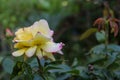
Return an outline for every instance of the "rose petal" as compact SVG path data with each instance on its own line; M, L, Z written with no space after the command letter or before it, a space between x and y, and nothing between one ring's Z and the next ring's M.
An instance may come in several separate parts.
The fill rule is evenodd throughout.
M31 42L32 45L40 45L44 44L52 39L45 36L40 33L37 33L33 40Z
M27 57L32 57L36 51L37 46L33 46L35 47L30 47L25 53Z
M16 51L11 54L16 57L20 56L24 54L26 50L26 48L22 49Z
M15 43L14 48L23 48L33 46L30 41L20 41L22 42Z
M62 49L63 43L57 43L51 42L47 42L46 44L41 47L41 48L47 52L56 52Z
M51 39L39 33L37 33L35 37L33 39L26 41L15 41L17 42L14 46L14 48L18 48L29 47L37 45L41 45L46 43L45 42L51 41Z
M36 56L40 59L44 56L43 55L39 47L36 52Z
M48 24L46 20L42 19L41 20L36 22L31 26L31 30L34 37L38 32L39 32L44 35L48 37L52 36L53 32L51 32L51 31Z
M43 52L43 55L48 58L52 60L53 61L55 61L55 59L52 53L47 52Z
M32 34L30 30L30 27L26 27L28 28L22 28L17 30L19 31L15 32L16 38L17 36L18 41L21 40L29 40L33 38Z

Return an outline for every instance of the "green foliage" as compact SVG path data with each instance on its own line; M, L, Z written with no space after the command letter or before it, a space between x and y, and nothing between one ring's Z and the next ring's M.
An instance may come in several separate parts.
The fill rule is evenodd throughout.
M17 26L15 25L21 25L22 22L23 23L28 26L28 22L33 22L40 19L40 18L44 18L47 19L50 24L53 28L54 30L57 25L58 27L58 24L61 20L67 16L72 14L78 11L78 5L74 5L75 1L69 0L68 1L64 0L63 1L59 0L18 0L20 1L12 0L11 1L5 0L1 0L0 3L0 13L1 11L0 17L0 21L2 26L6 28L7 27L13 28ZM63 12L66 11L65 13ZM22 23L22 27L23 25ZM18 17L19 16L21 17Z
M98 71L96 72L100 75L103 74L100 79L109 79L107 80L119 79L119 77L115 73L120 70L120 68L117 66L120 66L119 64L119 60L120 58L117 56L120 56L119 54L120 52L120 46L113 44L109 44L106 49L106 46L103 44L99 44L101 45L96 46L90 50L90 53L91 57L89 61L89 64L93 64L95 68L99 69L97 70L101 70L103 71L99 73ZM104 68L104 72L103 70Z
M22 62L17 62L13 69L13 71L11 75L11 80L12 80L15 79L13 80L19 79L21 79L28 80L26 79L33 80L32 70L30 66L31 65L26 64L28 63Z
M11 1L5 0L1 0L0 3L0 13L1 11L0 17L0 21L2 25L2 26L7 27L15 28L14 27L19 23L17 22L20 22L24 20L25 20L27 14L30 13L31 10L33 10L33 6L35 1L33 0L28 1L30 0L23 1L25 0L18 0L20 1L12 0ZM18 19L18 16L22 16L20 17ZM30 6L29 7L29 8L26 7Z

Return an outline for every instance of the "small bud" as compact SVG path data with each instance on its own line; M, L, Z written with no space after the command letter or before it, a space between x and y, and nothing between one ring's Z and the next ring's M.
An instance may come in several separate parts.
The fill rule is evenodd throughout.
M13 32L8 28L6 28L6 37L12 37L13 36Z

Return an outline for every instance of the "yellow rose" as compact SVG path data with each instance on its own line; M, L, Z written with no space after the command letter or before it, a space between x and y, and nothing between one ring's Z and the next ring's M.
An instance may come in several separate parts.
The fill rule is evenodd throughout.
M34 55L38 56L40 58L44 57L44 56L51 59L51 60L55 60L55 59L52 53L55 52L53 53L57 52L62 54L61 50L63 45L63 43L54 43L53 41L52 34L53 36L53 31L51 30L50 29L46 20L42 19L42 20L35 22L32 26L24 28L22 28L18 29L15 33L16 36L13 41L14 43L15 41L14 48L20 49L16 51L11 54L16 57L19 56L23 55L24 54L28 57L32 57Z

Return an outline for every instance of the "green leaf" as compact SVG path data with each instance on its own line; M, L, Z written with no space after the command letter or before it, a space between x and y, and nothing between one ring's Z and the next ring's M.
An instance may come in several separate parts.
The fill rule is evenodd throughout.
M96 32L96 37L99 43L100 42L104 42L105 40L105 32L103 31L99 31L101 32Z
M116 52L120 53L120 46L119 46L115 44L110 44L107 46L107 50L106 49L105 51L105 45L103 44L99 44L101 45L98 45L94 47L90 50L90 53L99 54L105 54L106 52L106 51L108 52L106 53L110 53L113 52L111 53Z
M90 50L90 53L99 54L104 53L105 47L105 45L103 44L99 44L101 45L98 45L94 47Z
M64 73L71 70L72 69L68 66L64 64L59 64L61 65L48 65L45 69L45 70L50 72L53 73L55 72Z
M90 60L89 59L89 64L99 65L103 66L105 61L107 60L105 56L104 55L96 54L95 56L95 53L93 58L93 54L92 56Z
M7 72L11 74L14 66L14 61L10 58L5 58L2 63L3 69Z
M65 74L58 76L56 80L65 80L69 77L71 77L71 75L69 74Z
M112 53L112 54L108 56L108 59L106 63L105 64L106 68L111 67L109 66L113 66L112 65L115 61L117 57L117 54L119 53Z
M119 80L120 78L120 71L115 71L114 73L118 79Z
M59 60L53 61L52 62L48 60L48 61L45 62L46 67L48 65L57 65L62 64L63 60Z
M78 75L86 80L88 80L89 77L87 73L86 75L87 70L86 67L82 66L79 66L75 68L75 69L79 70L79 74Z
M110 71L104 69L102 72L106 79L107 80L114 80L112 75Z
M120 54L120 46L115 44L109 44L108 46L108 50L111 50L115 52L119 52Z
M36 58L32 59L33 60L29 63L31 67L32 68L33 68L39 65L38 64L38 63Z
M119 63L113 62L115 63L110 64L107 68L109 70L114 71L117 70L115 71L119 70L118 71L120 70L119 67L120 66Z
M78 65L78 61L77 58L75 58L72 64L72 67L74 67Z
M92 28L90 29L89 29L80 36L80 40L83 40L87 38L94 33L97 32L97 28Z
M67 73L71 73L73 75L79 75L80 71L79 73L79 70L75 69L65 72Z
M35 73L34 78L33 80L43 80L41 76L37 74L36 75Z

